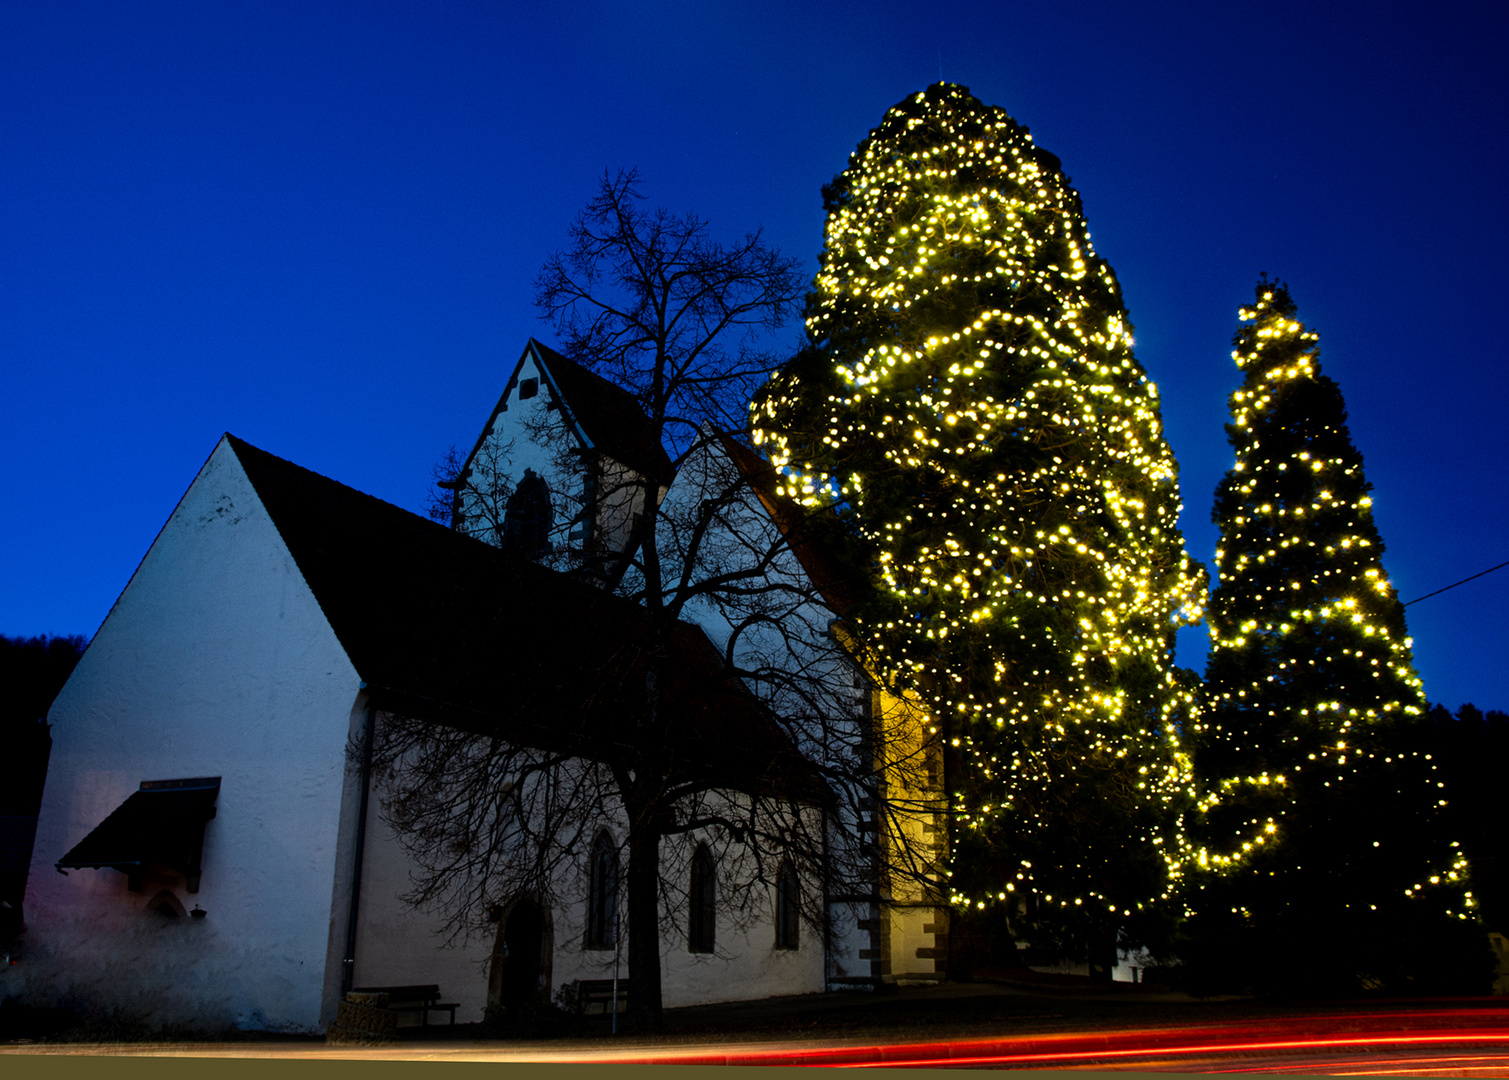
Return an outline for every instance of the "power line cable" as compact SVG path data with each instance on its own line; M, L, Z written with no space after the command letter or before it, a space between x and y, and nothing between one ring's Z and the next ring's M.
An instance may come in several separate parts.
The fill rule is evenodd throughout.
M1403 606L1407 606L1442 593L1467 582L1483 576L1496 570L1509 566L1509 562L1504 562L1435 591L1405 603Z

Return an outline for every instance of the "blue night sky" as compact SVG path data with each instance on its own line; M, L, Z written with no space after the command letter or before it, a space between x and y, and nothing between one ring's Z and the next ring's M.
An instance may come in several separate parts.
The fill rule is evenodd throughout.
M767 239L815 271L823 221L819 190L893 103L943 76L1008 111L1061 159L1083 199L1096 247L1116 268L1137 331L1138 355L1163 392L1166 430L1181 463L1188 549L1209 564L1217 538L1208 516L1215 484L1232 459L1225 441L1226 397L1239 383L1228 343L1260 270L1286 280L1348 402L1352 435L1367 461L1389 572L1406 601L1509 559L1509 435L1501 418L1509 393L1504 341L1509 89L1505 9L1466 3L903 3L325 3L86 3L50 0L0 11L0 449L1 453L0 634L94 633L222 431L421 513L432 465L451 444L470 445L529 335L551 339L532 309L532 279L606 169L639 166L651 202L699 213L727 238L763 225ZM1509 709L1509 568L1408 608L1417 662L1431 700ZM1179 661L1203 668L1202 631L1184 632Z

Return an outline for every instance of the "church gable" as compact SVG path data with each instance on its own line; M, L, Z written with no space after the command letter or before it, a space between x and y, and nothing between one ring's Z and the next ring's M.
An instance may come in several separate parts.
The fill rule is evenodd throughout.
M453 527L495 546L508 548L558 570L584 570L601 581L615 578L632 547L647 488L662 493L673 472L652 426L628 392L531 338L514 369L499 400L454 483Z
M206 1001L276 1029L313 1030L320 1022L324 974L330 966L331 902L340 871L338 822L346 793L346 749L360 680L227 435L216 447L152 544L48 714L54 739L27 892L28 969L38 986L66 987L81 998L167 1020L203 1015ZM174 977L144 996L140 980L122 974L166 971ZM263 992L268 985L282 988L275 1001Z
M531 339L516 364L499 399L454 482L453 527L494 546L503 547L510 502L527 475L538 478L549 506L532 506L536 519L543 519L543 530L536 524L531 531L543 531L551 549L566 548L580 529L579 514L582 502L582 456L591 446L583 432L562 412L560 398Z

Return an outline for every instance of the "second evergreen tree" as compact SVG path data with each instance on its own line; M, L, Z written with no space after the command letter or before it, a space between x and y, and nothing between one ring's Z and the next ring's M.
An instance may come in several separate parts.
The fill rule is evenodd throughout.
M1346 992L1379 987L1421 990L1454 984L1473 963L1471 900L1460 850L1441 829L1446 793L1425 749L1425 696L1412 662L1403 609L1381 564L1384 547L1375 523L1361 455L1351 441L1341 391L1319 368L1318 336L1301 325L1286 287L1263 279L1242 318L1232 353L1245 381L1232 396L1228 435L1237 459L1217 489L1213 518L1222 532L1216 557L1219 579L1208 613L1211 640L1197 769L1206 786L1199 817L1191 953L1199 967L1270 990L1269 980Z

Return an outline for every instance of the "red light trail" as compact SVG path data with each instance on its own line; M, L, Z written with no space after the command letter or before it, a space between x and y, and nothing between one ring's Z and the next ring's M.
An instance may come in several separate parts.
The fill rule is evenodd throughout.
M1021 1035L987 1039L823 1047L774 1045L703 1047L612 1055L591 1060L630 1064L699 1064L865 1068L932 1068L943 1067L1036 1068L1102 1064L1108 1067L1177 1069L1197 1058L1293 1056L1292 1069L1280 1064L1277 1071L1323 1071L1334 1076L1402 1072L1418 1075L1433 1068L1509 1076L1509 1018L1501 1007L1433 1011L1377 1011L1300 1016L1230 1025L1200 1025L1130 1030ZM1245 1069L1241 1060L1201 1063L1200 1072L1276 1071L1272 1063ZM1431 1050L1460 1050L1457 1054L1429 1054ZM1314 1066L1315 1057L1326 1061L1323 1070Z

